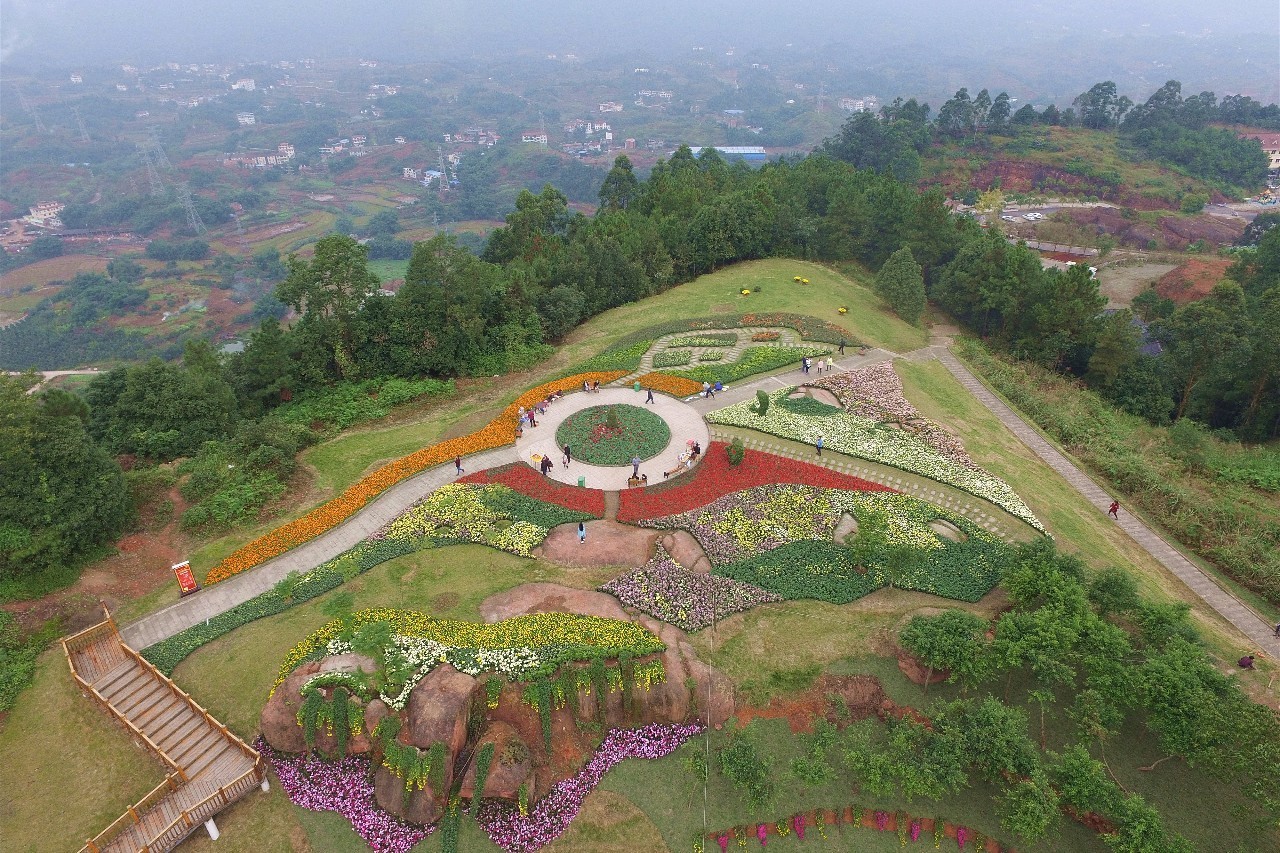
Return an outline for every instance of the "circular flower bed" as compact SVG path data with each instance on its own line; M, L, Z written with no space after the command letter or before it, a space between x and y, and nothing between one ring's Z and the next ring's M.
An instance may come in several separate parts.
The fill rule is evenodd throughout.
M670 430L661 417L643 408L627 405L591 407L571 415L562 422L556 433L557 446L569 445L574 458L586 463L600 465L626 465L636 456L644 460L654 457L666 447L671 438Z

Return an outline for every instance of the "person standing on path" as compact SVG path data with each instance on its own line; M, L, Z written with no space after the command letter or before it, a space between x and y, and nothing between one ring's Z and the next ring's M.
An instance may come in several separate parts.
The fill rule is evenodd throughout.
M821 457L824 444L824 440L823 436L819 435L816 441L816 446L817 456Z
M1114 499L1108 508L1107 512L1113 519L1118 520L1118 511L1121 505Z
M647 394L645 404L655 403L653 388L647 389Z
M529 409L527 412L527 417L530 427L535 427L537 426L535 417L535 413L533 409Z
M456 476L460 476L464 473L464 469L462 463L461 456L455 457Z
M549 456L544 455L540 464L541 473L545 476L549 476L549 472L554 465Z
M1274 632L1276 637L1280 637L1280 624L1277 624Z
M807 375L809 372L810 362L808 357L803 357L801 361L801 367L802 373Z
M642 461L638 455L634 455L630 461L633 467L633 478L638 478L639 474L638 468Z
M846 343L845 339L841 338L838 345L838 352L841 356L845 356L845 351Z
M562 464L567 468L572 461L570 444L566 444L563 448L563 455Z
M824 370L825 364L823 359L819 358L817 361L817 371L818 375L822 375Z
M578 527L578 535L579 543L584 545L586 536L585 526L583 522L579 522Z
M827 370L828 374L834 372L834 358L828 357L826 361Z

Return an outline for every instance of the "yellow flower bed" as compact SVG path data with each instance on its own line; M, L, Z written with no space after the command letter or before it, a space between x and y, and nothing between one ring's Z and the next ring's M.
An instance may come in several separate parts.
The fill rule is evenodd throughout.
M583 383L598 381L604 385L627 374L625 370L584 373L542 384L525 392L496 418L477 432L429 446L385 465L352 485L339 496L241 547L213 567L205 578L205 585L214 584L254 567L326 532L352 516L388 488L433 466L453 459L513 443L518 410L542 401L555 391L571 392L580 389Z
M380 622L390 623L393 634L433 640L450 646L483 649L566 647L589 646L629 650L636 656L660 653L666 647L653 633L636 623L580 614L540 613L513 617L493 623L483 623L435 619L420 612L386 608L370 608L331 621L293 647L284 660L272 691L302 662L350 627L354 630L364 625Z

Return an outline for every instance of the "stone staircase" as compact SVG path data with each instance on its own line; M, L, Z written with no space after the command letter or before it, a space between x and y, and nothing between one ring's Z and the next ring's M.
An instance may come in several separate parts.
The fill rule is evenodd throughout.
M212 817L257 786L266 789L266 765L261 757L152 665L124 643L109 613L106 621L61 641L73 676L81 690L117 720L170 770L165 780L81 849L81 853L161 853L172 849L203 823L214 839L219 835Z

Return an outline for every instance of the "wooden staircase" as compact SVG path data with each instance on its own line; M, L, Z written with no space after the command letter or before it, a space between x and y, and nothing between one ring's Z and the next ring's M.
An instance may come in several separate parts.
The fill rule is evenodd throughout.
M121 723L171 770L166 779L99 835L85 844L80 853L163 853L174 848L203 822L213 838L218 836L212 817L257 786L266 787L266 764L259 755L123 641L109 612L105 621L61 641L74 678L83 692Z

